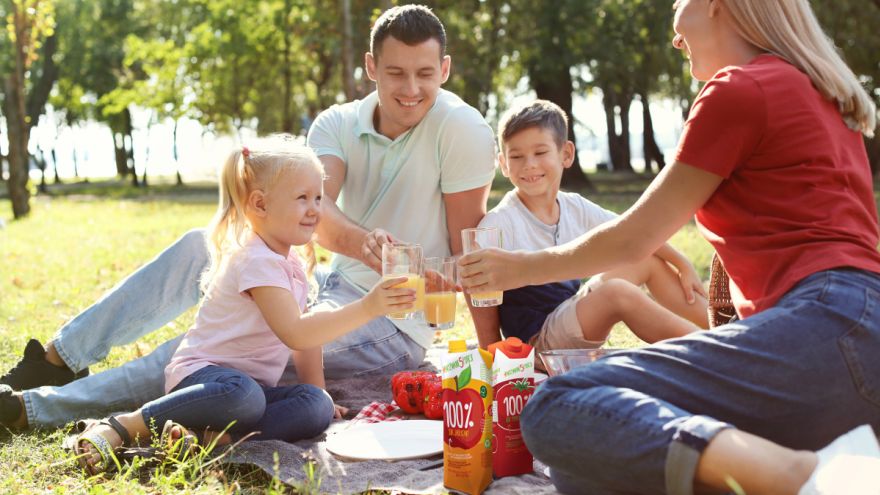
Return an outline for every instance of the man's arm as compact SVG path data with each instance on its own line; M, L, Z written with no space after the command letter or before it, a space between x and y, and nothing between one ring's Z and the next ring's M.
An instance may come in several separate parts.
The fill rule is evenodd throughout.
M363 258L361 248L368 231L350 220L338 207L336 203L344 181L346 170L344 161L336 156L324 155L318 158L323 163L325 171L324 192L324 200L322 204L322 217L316 228L317 242L325 248L333 252L359 260Z
M491 186L491 183L484 186L469 190L455 193L442 194L446 212L446 220L451 252L456 256L462 252L461 229L476 227L486 213L486 206Z

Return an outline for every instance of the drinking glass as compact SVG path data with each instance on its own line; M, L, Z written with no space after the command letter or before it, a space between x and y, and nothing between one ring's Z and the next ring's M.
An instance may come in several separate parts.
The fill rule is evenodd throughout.
M424 309L425 293L425 285L422 248L419 244L387 243L382 245L382 274L384 280L402 277L406 277L406 281L394 287L415 289L416 297L412 309L406 312L394 313L388 316L393 319L413 319L418 318Z
M425 259L425 318L429 327L444 330L452 328L455 323L456 299L455 285L456 265L456 259L452 257L430 257Z
M480 249L493 247L498 248L502 248L502 240L501 231L494 227L488 227L486 228L468 228L461 231L463 246L463 253L466 254ZM488 307L500 305L503 300L503 291L484 291L480 292L469 292L471 303L474 307Z

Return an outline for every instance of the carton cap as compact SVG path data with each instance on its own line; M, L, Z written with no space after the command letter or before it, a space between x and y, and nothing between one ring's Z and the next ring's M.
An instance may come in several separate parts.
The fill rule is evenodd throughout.
M453 353L467 352L467 346L465 340L452 340L448 342L448 352Z

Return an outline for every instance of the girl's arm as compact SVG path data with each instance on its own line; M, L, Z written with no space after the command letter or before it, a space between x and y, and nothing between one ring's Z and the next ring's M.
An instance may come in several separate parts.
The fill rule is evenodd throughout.
M292 355L298 378L300 383L314 385L326 391L325 380L323 369L322 347L318 347L304 350L293 350ZM348 412L347 408L338 405L334 403L334 417L340 419Z
M722 181L722 177L676 161L662 171L634 205L619 217L563 245L534 252L485 249L463 256L459 261L462 283L468 290L507 290L528 285L536 285L576 278L583 278L610 270L621 265L638 262L654 252L695 214L697 210L709 199Z
M276 287L256 287L248 290L269 326L284 344L296 351L320 346L337 338L365 324L374 318L394 312L404 312L411 307L415 297L414 289L392 288L406 281L405 276L380 282L363 298L341 307L323 311L316 311L302 314L292 293L287 289Z

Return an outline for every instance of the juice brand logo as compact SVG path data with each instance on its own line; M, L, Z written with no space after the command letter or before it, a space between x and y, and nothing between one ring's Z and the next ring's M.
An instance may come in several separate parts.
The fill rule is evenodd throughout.
M504 378L508 378L512 375L527 372L525 371L530 370L534 367L532 362L526 362L508 370L505 370L503 373Z
M470 365L473 361L474 357L473 354L460 355L457 360L447 363L443 368L444 373L460 368L464 368L466 366L470 367Z

